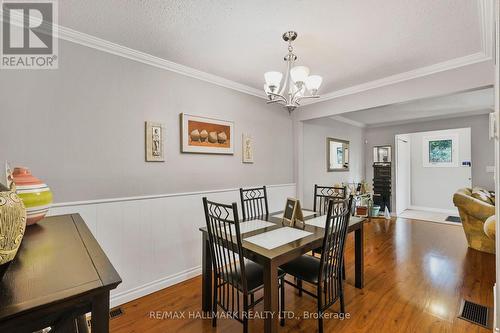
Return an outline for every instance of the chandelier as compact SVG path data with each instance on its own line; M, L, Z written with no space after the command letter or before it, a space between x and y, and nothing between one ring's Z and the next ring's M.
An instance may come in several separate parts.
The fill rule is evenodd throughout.
M268 98L267 104L276 103L284 105L290 113L300 105L300 101L304 99L318 98L320 96L317 93L322 81L322 77L318 75L309 75L309 68L305 66L293 66L298 57L293 53L292 43L297 37L296 31L288 31L283 34L284 41L288 43L288 54L284 57L287 67L285 78L280 90L280 86L283 76L282 72L275 71L269 71L264 74L265 81L264 90Z

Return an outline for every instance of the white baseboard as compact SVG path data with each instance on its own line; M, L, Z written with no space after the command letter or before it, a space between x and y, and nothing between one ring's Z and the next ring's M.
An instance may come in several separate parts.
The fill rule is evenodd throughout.
M174 285L200 275L202 271L201 266L199 266L159 279L120 293L115 294L110 297L110 308L129 302L136 299L150 294L163 289Z
M410 206L407 208L413 210L426 211L440 213L446 214L454 216L459 216L459 214L458 209L452 210L436 208L429 207L415 206Z

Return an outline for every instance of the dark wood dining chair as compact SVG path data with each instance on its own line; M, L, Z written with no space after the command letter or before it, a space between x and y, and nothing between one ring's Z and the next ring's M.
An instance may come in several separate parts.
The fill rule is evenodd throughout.
M237 207L236 202L229 205L209 201L204 197L203 202L209 239L214 276L212 318L212 325L216 328L218 306L224 311L243 324L243 332L248 333L248 318L249 310L264 299L262 298L255 300L255 293L263 288L263 270L262 266L252 261L244 259ZM281 326L284 325L284 315L285 294L284 283L285 273L279 269L280 307Z
M341 187L337 186L318 186L316 183L314 189L314 194L313 211L321 215L325 215L327 213L329 200L332 199L346 199L347 195L347 187L345 186ZM313 255L321 255L322 248L312 250ZM343 268L343 275L345 279L345 268Z
M268 215L269 213L267 194L266 186L255 188L250 188L246 189L240 188L240 195L242 208L243 220L249 220L254 219L260 216Z
M316 298L317 302L319 332L323 333L323 325L322 314L331 306L340 300L340 311L343 315L345 311L343 280L341 273L350 216L350 211L352 203L352 195L347 199L335 199L329 200L327 214L325 217L326 221L321 257L317 258L313 256L304 255L287 263L281 267L286 273L292 275L299 281L304 281L316 286L316 294L302 288L302 283L296 284L288 280L285 282L297 288L300 291Z
M341 187L329 186L319 186L315 183L314 190L314 195L313 210L321 215L325 215L327 213L329 200L335 198L346 199L347 195L347 190L346 186Z

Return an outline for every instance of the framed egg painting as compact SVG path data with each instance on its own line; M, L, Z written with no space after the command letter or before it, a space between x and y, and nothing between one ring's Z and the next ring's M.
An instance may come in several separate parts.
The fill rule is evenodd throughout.
M234 123L230 121L221 120L181 113L181 152L186 153L226 154L234 154Z

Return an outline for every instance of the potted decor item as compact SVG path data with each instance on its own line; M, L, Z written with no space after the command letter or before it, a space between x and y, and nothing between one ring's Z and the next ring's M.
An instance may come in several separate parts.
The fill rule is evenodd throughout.
M27 217L26 210L23 202L16 193L15 185L11 183L10 188L5 187L4 185L0 184L0 280L2 279L8 267L16 255L24 235Z
M24 167L15 167L13 173L13 180L16 186L18 195L24 203L27 213L27 225L32 225L44 218L48 211L52 202L52 193L49 187L39 179L35 177L31 174L30 170Z

